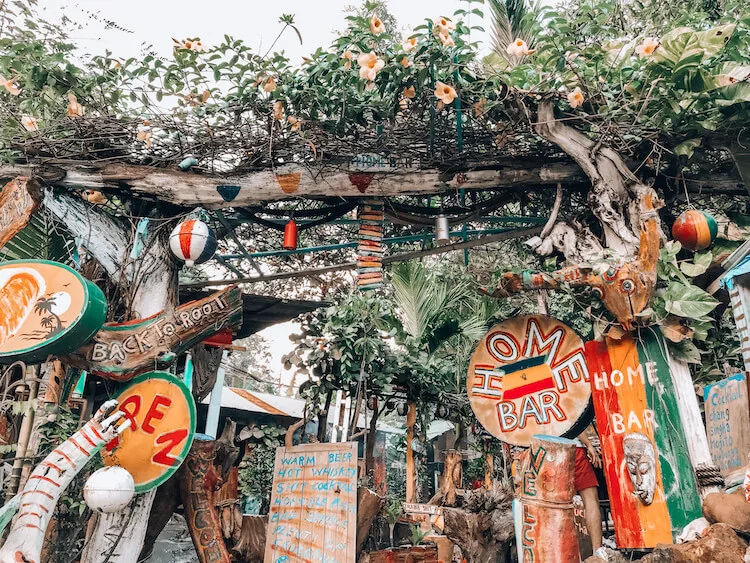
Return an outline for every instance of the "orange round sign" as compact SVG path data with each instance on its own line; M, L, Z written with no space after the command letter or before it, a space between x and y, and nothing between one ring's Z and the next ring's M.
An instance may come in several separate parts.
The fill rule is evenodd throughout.
M178 469L191 447L196 425L196 409L192 395L183 382L166 372L150 372L133 380L117 398L119 407L131 424L116 441L108 445L103 455L104 463L109 466L116 465L125 468L133 476L136 492L145 492L164 482Z
M467 381L467 391L475 415L487 431L504 442L527 447L534 434L575 437L592 419L590 379L581 338L569 327L556 319L539 315L528 315L507 320L493 327L483 338L475 350L470 363Z

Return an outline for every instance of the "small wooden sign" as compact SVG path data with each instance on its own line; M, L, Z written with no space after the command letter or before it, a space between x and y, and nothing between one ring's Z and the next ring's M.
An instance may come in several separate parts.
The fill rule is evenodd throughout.
M593 400L601 444L605 475L618 547L629 549L653 548L660 543L672 543L674 537L691 521L701 516L701 502L676 399L676 393L665 351L666 343L660 333L653 329L641 329L634 335L628 334L619 340L591 341L586 344L586 353L592 380Z
M411 159L399 158L395 156L388 156L368 153L355 156L350 163L350 171L375 173L380 172L394 172L398 170L411 169L415 168Z
M589 375L581 338L565 324L553 318L539 315L527 315L507 320L493 327L479 343L470 362L467 383L468 394L474 413L487 431L504 442L527 447L534 434L575 437L591 420Z
M163 483L178 469L187 455L192 444L196 426L196 408L191 392L182 381L165 372L150 372L142 375L131 382L117 398L119 409L132 424L117 441L109 444L102 454L104 463L109 466L116 465L124 467L133 476L136 492L145 492Z
M740 483L744 477L750 445L750 404L748 400L747 378L742 374L737 374L730 377L706 386L704 390L706 428L711 456L728 483Z
M41 194L36 182L27 177L17 177L6 184L0 192L0 250L14 236L27 225L32 215L38 210L41 200Z
M11 363L19 360L28 363L42 362L50 355L59 355L71 352L89 340L104 323L107 309L106 298L96 285L65 265L48 261L17 260L0 264L0 363Z
M277 448L265 551L264 563L354 563L356 555L357 484L357 443L316 443L287 448L281 447Z
M423 531L431 531L434 528L441 532L444 527L444 520L442 512L442 507L436 505L413 503L403 503L402 506L404 512L419 523Z
M122 323L108 323L94 336L93 341L66 357L65 361L73 366L78 367L105 378L117 381L129 381L135 376L158 367L165 367L173 363L176 358L195 344L224 329L237 329L242 323L242 301L240 289L234 286L213 294L203 299L184 304L174 310L162 312L146 319Z

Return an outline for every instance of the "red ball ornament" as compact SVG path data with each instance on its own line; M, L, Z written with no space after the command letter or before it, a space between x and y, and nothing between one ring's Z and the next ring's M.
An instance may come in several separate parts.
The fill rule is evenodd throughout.
M672 227L672 234L673 238L681 243L683 247L693 251L703 250L711 246L717 235L718 231L718 227L715 219L710 215L702 211L696 210L689 210L682 213L677 219Z

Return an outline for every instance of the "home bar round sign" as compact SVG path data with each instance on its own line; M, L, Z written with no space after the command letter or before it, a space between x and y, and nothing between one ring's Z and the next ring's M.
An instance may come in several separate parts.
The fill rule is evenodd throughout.
M150 372L135 378L117 397L119 408L131 424L118 441L108 445L102 455L105 465L118 465L128 470L134 478L136 492L146 492L167 480L181 465L192 445L196 424L196 409L192 395L183 382L168 373L162 372Z
M590 422L592 413L590 380L581 338L569 327L556 319L540 315L527 315L506 320L492 328L483 338L475 350L470 363L467 381L467 390L474 413L488 432L505 442L521 446L528 446L534 434L573 437Z

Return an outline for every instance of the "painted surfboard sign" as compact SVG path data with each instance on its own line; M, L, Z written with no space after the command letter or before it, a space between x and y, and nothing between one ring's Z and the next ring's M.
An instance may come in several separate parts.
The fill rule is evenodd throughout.
M66 265L50 261L32 260L18 260L3 263L0 267L0 363L5 364L20 360L29 363L43 362L50 355L63 355L78 348L90 340L106 320L107 305L105 296L97 286Z
M94 336L92 341L64 358L69 365L80 368L104 378L121 382L130 381L137 375L168 366L181 354L197 343L225 329L237 329L242 323L242 293L237 286L232 287L213 293L202 299L183 304L175 309L164 311L145 319L139 319L123 323L106 323Z
M701 502L676 399L676 393L666 354L666 341L656 329L639 329L636 335L627 334L620 340L591 341L586 344L586 353L591 376L593 401L601 444L605 475L618 547L628 549L654 548L658 543L673 543L673 539L689 522L701 516Z
M117 398L119 409L131 423L130 428L126 429L120 438L108 445L102 456L105 466L118 465L129 471L135 481L135 491L139 493L145 492L163 483L178 469L189 452L195 434L196 422L196 407L191 393L182 381L166 372L150 372L137 377L125 387Z
M38 184L33 180L27 177L18 177L5 184L0 193L0 250L12 238L27 225L32 215L38 210L41 200L41 195Z
M704 387L706 429L711 457L720 470L728 484L736 484L742 482L745 474L748 453L750 453L750 408L746 375L736 374L732 376Z
M590 405L591 389L582 339L569 327L555 318L539 315L527 315L506 320L492 328L481 340L472 357L468 370L467 389L471 405L476 416L487 431L504 442L520 446L528 446L533 435L542 434L551 436L574 437L590 423L592 416Z

